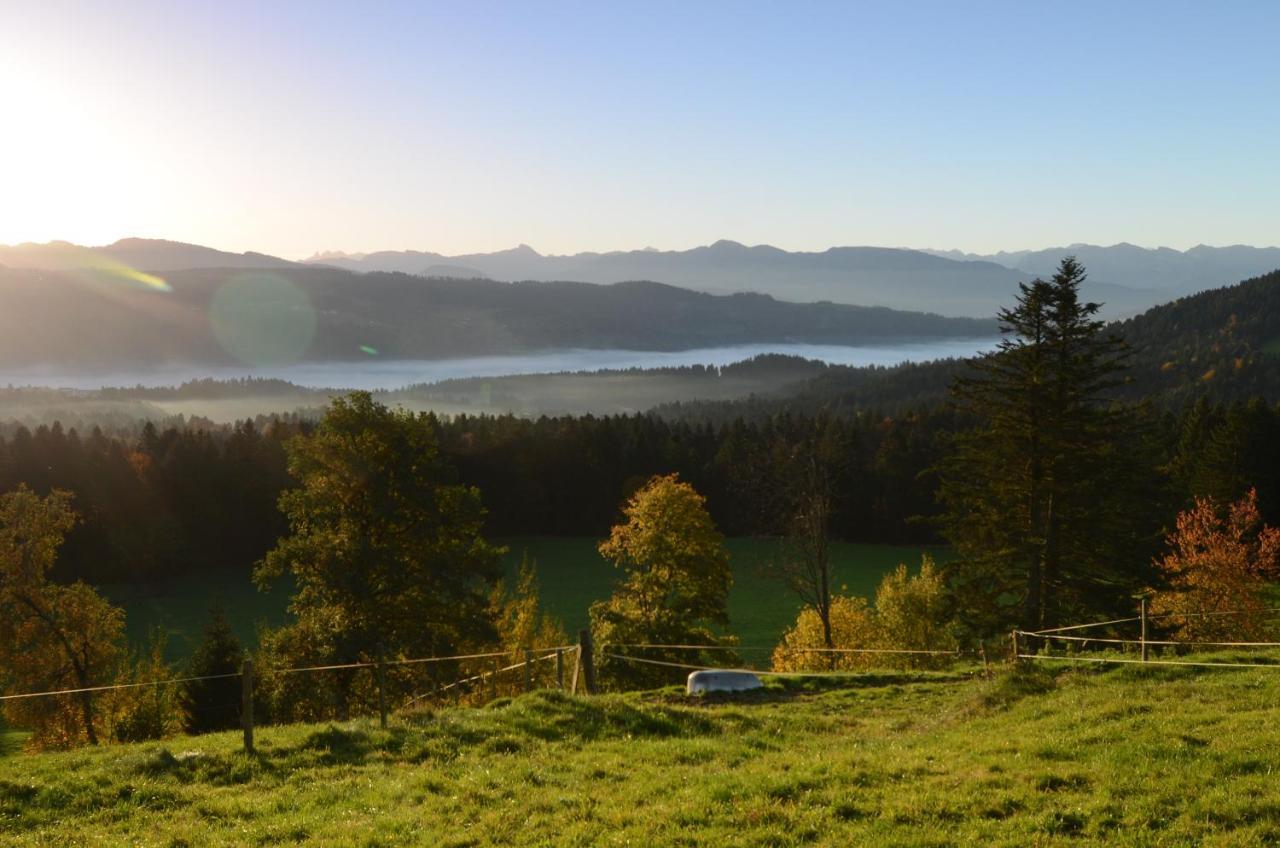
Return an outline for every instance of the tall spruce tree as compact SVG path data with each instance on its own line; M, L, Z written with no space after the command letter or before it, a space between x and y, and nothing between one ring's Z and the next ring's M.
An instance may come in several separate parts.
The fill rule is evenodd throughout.
M944 505L943 530L960 557L948 570L958 616L973 636L989 635L1014 625L1030 628L1050 627L1064 618L1122 606L1146 574L1148 558L1140 550L1148 534L1142 529L1141 488L1150 481L1142 436L1131 413L1111 402L1108 393L1120 383L1126 352L1122 342L1106 333L1096 315L1100 305L1081 301L1078 290L1086 275L1083 267L1071 257L1064 259L1052 279L1021 284L1016 305L999 313L1005 336L996 351L976 361L973 374L958 380L952 390L962 409L976 420L976 427L958 436L949 457L941 464L940 497Z

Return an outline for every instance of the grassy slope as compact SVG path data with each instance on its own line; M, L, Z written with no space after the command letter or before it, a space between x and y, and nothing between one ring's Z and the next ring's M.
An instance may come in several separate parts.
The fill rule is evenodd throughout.
M258 623L282 624L291 588L282 584L268 594L257 592L246 575L223 574L185 576L156 586L109 585L102 588L112 601L125 607L130 640L136 645L145 645L150 629L160 624L170 633L170 660L188 657L200 638L211 598L221 597L239 637L250 645L256 643L255 633ZM596 553L596 538L523 537L498 540L511 549L506 561L508 573L513 573L524 550L538 563L544 603L551 612L562 619L571 635L586 624L587 609L593 601L607 597L619 573ZM775 581L762 577L761 570L776 548L773 542L748 539L728 540L736 581L730 600L731 629L745 645L774 646L785 628L793 622L800 603ZM921 557L919 547L838 543L831 546L837 584L857 594L872 595L882 575L904 561L915 570ZM946 549L933 548L935 557L946 557Z
M957 675L868 676L854 688L804 691L773 686L760 696L694 704L670 692L576 700L544 692L478 710L449 710L381 731L367 722L263 729L257 759L239 754L236 734L0 760L0 843L203 845L307 842L324 845L657 844L756 845L826 844L981 845L1251 845L1280 840L1280 745L1274 733L1280 701L1280 673L1261 670L1126 669L1007 677L990 682Z

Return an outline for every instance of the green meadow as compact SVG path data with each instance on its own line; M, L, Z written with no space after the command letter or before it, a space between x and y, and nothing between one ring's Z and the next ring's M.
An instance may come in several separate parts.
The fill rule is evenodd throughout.
M1280 842L1280 740L1280 669L1068 668L1055 665L985 677L976 669L929 673L872 673L835 681L773 679L763 691L731 697L688 698L674 689L585 698L545 690L480 708L452 708L394 718L386 731L372 721L259 728L257 755L244 755L236 732L0 759L0 843L13 846L82 845L193 846L304 844L321 846L672 845L1125 846L1260 845Z
M147 586L117 584L100 587L111 600L125 608L130 642L144 646L153 627L163 627L169 635L169 657L177 661L188 656L199 640L211 601L217 599L224 605L241 640L255 645L257 627L283 623L291 587L284 580L268 593L258 592L246 574L217 573L186 576ZM586 625L590 604L609 595L619 572L596 553L597 539L586 537L520 537L498 540L509 549L505 561L508 574L513 575L524 552L537 563L545 608L561 619L570 635ZM769 562L778 555L777 541L734 537L728 541L735 582L729 599L730 629L746 647L771 648L795 618L801 602L766 571ZM832 543L832 561L837 589L871 597L882 576L903 561L916 570L923 550L944 562L948 555L947 548L841 543ZM761 650L744 656L749 660L767 655Z

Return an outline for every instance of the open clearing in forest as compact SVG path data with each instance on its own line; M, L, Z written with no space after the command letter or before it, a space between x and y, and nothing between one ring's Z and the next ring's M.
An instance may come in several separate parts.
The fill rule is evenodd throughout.
M80 844L92 833L94 844L195 845L299 843L326 845L849 845L1256 845L1280 840L1280 741L1280 670L1149 667L1067 669L1055 664L986 680L971 672L865 675L853 679L770 683L765 691L731 698L689 700L674 690L581 698L543 691L476 709L456 708L394 721L385 732L372 721L259 728L257 757L242 754L237 732L54 754L10 756L0 761L0 844Z
M145 646L151 628L162 625L170 635L169 658L176 661L189 656L200 638L211 599L220 598L240 639L254 646L258 624L283 624L290 588L286 579L265 595L252 586L247 570L244 575L221 572L183 576L151 586L116 584L101 587L109 599L125 608L130 642ZM510 549L506 561L508 575L513 575L524 550L537 561L544 605L553 614L561 618L571 635L585 625L590 603L608 596L619 572L597 554L595 537L515 537L495 540ZM728 602L732 630L746 646L772 646L778 642L783 631L793 622L801 603L793 594L761 572L779 548L776 541L745 538L728 539L735 582ZM870 597L883 575L904 561L913 571L918 569L922 550L930 552L940 563L948 557L948 548L834 542L831 548L835 588ZM768 654L752 652L743 659L763 659Z

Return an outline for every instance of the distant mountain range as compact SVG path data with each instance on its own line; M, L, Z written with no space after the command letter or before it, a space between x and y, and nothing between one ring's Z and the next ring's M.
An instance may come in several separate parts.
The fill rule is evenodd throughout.
M1064 247L982 255L951 251L928 251L936 255L961 261L993 262L1033 276L1049 276L1064 256L1073 255L1089 270L1090 278L1130 288L1149 289L1181 295L1224 286L1235 280L1250 278L1280 268L1280 247L1255 247L1240 245L1217 247L1201 245L1182 251L1165 247L1152 249L1121 243L1107 247L1085 244L1074 244Z
M957 252L867 247L836 247L820 252L790 252L766 245L750 246L721 240L711 245L683 251L646 250L545 257L526 245L494 253L451 256L419 251L382 252L361 255L321 254L305 261L361 271L378 270L471 277L484 276L497 280L573 280L602 283L645 278L708 292L756 291L789 301L828 301L934 311L950 315L986 316L1009 303L1018 281L1051 274L1064 255L1076 255L1090 271L1085 296L1105 304L1107 317L1125 317L1175 297L1223 285L1280 268L1280 248L1199 246L1183 252L1167 248L1147 249L1124 243L1107 247L1079 244L1059 248L981 255Z
M614 253L584 253L565 256L544 256L526 245L496 253L453 256L414 251L373 253L361 256L322 255L306 261L363 272L379 270L432 275L447 267L453 277L466 268L466 275L504 281L529 280L571 280L595 283L650 280L717 294L751 291L794 302L830 302L938 312L947 315L978 317L994 315L997 309L1009 302L1023 274L994 262L957 260L913 250L871 247L839 247L820 252L790 252L769 246L747 246L729 240L683 251L640 250ZM1116 314L1128 314L1149 305L1146 295L1100 284L1093 293L1113 305Z
M92 249L61 242L0 247L0 266L63 271L115 262L154 273L203 268L276 268L326 266L357 272L396 272L418 276L502 281L570 281L605 284L630 281L652 281L716 294L755 292L792 302L829 302L928 312L954 316L987 317L1011 302L1018 282L1050 274L1064 255L1076 255L1091 273L1083 294L1105 305L1105 317L1127 317L1175 297L1225 285L1280 268L1280 248L1245 246L1147 249L1124 243L1105 247L1080 244L1065 247L981 255L947 251L868 247L834 247L822 252L790 252L766 245L748 246L727 240L683 251L642 250L545 256L526 245L499 252L451 256L423 251L390 251L366 254L321 253L299 263L257 253L230 253L205 247L161 240L127 239Z

